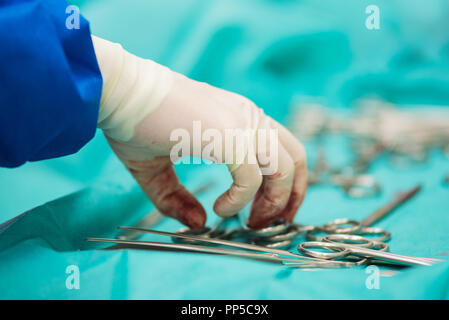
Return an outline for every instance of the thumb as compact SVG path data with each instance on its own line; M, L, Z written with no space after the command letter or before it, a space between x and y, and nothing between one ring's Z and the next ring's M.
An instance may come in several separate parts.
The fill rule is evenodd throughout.
M224 218L232 216L236 214L248 204L253 198L262 183L262 178L258 164L252 164L248 163L248 155L247 155L243 164L237 167L237 169L233 170L228 166L232 176L233 182L230 188L217 199L214 205L214 211L220 216Z

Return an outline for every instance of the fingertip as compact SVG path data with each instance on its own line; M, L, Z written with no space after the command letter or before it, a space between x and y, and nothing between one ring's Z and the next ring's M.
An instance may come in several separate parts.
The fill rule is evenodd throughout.
M224 194L218 198L215 202L213 206L213 209L215 213L219 216L223 218L228 218L233 216L237 214L240 210L236 210L234 206L230 205L228 201L226 201L225 196Z
M274 202L269 201L262 195L253 202L251 209L250 217L248 223L249 228L257 229L269 226L272 223L277 220L282 211L283 207L280 207L273 203Z
M282 214L283 219L291 223L294 219L305 198L305 192L307 188L306 188L300 192L296 192L296 191L292 192L291 196L287 205Z
M191 199L191 201L187 201L176 209L177 211L176 215L181 222L187 226L192 229L199 229L204 228L206 221L206 213L204 209L200 203L195 199Z
M189 208L186 207L177 209L177 213L174 213L174 217L183 224L192 229L201 229L205 227L206 221L206 214L205 210L201 207L195 206L188 206Z
M201 229L205 227L206 219L206 212L205 214L204 209L202 210L198 210L198 208L194 209L187 214L185 218L185 222L184 224L188 226L191 229Z
M248 227L252 229L257 229L264 228L269 226L273 223L279 218L278 215L275 215L271 216L260 216L258 217L250 216L250 218L248 222Z
M159 210L166 215L176 219L185 225L192 229L200 229L204 227L206 222L206 212L200 202L191 194L186 190L186 189L182 188L181 189L171 194L164 197L159 203Z

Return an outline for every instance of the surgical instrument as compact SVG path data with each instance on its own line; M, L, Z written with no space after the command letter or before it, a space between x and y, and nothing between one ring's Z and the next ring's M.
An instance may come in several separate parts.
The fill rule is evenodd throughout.
M269 248L262 246L257 245L231 241L227 240L210 238L205 238L200 236L188 235L183 234L152 230L132 227L120 226L119 229L127 230L131 230L141 232L167 236L186 239L190 240L194 240L200 242L205 242L220 245L229 246L241 249L263 252L293 257L298 259L317 260L313 258L304 257L289 251L275 248Z
M168 248L189 251L213 253L281 262L285 265L293 267L346 267L381 262L390 264L409 265L429 265L442 260L430 258L412 257L388 253L388 245L381 241L388 241L390 234L378 228L369 228L368 226L378 221L418 193L421 188L419 185L409 190L397 193L394 199L371 214L360 222L346 219L338 219L320 227L296 225L298 229L291 230L292 225L279 222L275 225L264 229L252 230L242 228L226 229L223 225L230 220L221 221L222 228L215 228L215 235L210 227L206 235L200 232L190 230L184 232L173 233L134 227L118 227L123 230L169 236L173 239L183 239L183 242L169 243L142 241L134 241L119 239L88 238L87 241L108 242L138 246L160 248ZM280 241L286 240L293 241L287 237L297 237L299 228L308 232L318 230L328 234L323 237L312 237L315 241L304 242L298 245L298 251L306 255L302 255L274 247L258 245L254 240L263 235L274 238ZM243 250L234 250L200 245L196 243L206 243L223 246L228 246ZM248 243L227 240L223 238L231 239L238 236L245 236L252 241ZM384 236L376 239L364 238L361 234L381 234ZM328 249L335 252L325 253L309 249L310 248ZM348 223L349 227L341 226Z
M218 238L224 240L238 240L247 243L257 244L269 248L289 248L297 237L305 232L307 240L321 240L322 238L315 235L319 233L331 234L354 233L361 235L373 236L378 235L377 239L372 239L374 240L387 242L392 235L387 231L379 228L369 227L373 224L378 221L418 193L422 186L417 186L407 191L398 193L393 200L375 211L361 222L344 218L334 220L322 226L310 226L294 223L286 223L279 221L268 227L256 230L249 229L240 221L237 228L229 228L238 219L234 217L220 220L215 226L209 227L199 230L182 229L177 232L179 234L200 236L204 238ZM178 243L198 243L194 240L188 240L178 237L173 237L172 240ZM344 228L340 226L348 224L352 226Z
M373 258L391 263L406 265L420 265L429 266L437 262L437 259L431 259L414 257L395 254L379 250L374 250L363 246L331 242L311 241L309 242L305 242L298 245L298 251L302 252L305 254L323 259L338 259L343 258L349 255L353 255L361 257L362 259L367 258ZM337 252L329 253L311 250L308 248L329 249Z
M350 259L350 261L356 259L353 265L361 265L368 264L368 262L375 263L391 263L395 262L394 264L408 262L403 258L407 259L412 258L413 261L408 261L412 264L424 264L429 265L441 261L440 259L418 257L400 256L398 262L394 261L394 256L385 256L385 258L393 258L393 260L383 259L376 259L376 255L358 255L342 253L340 249L333 248L333 249L328 246L309 245L309 241L298 246L298 251L302 252L312 257L327 259ZM318 243L327 242L345 244L372 249L383 252L388 251L388 246L383 242L372 240L358 235L340 234L333 234L325 237ZM326 253L314 251L305 248L310 247L316 247L322 249L331 249L338 252L330 253ZM314 243L317 241L311 241Z
M404 203L411 199L421 190L421 186L419 185L406 191L397 193L394 199L372 213L361 222L345 218L334 220L322 226L310 226L293 223L294 224L279 224L275 227L280 231L270 237L261 235L257 238L251 240L257 243L272 247L288 247L299 234L306 232L306 238L309 240L320 240L323 238L314 235L318 233L333 234L352 234L367 235L371 236L378 235L377 239L372 240L387 242L392 235L387 231L379 228L370 227ZM268 227L263 229L266 234L270 233L272 227ZM344 225L350 225L350 227L341 227ZM285 226L283 230L279 227Z
M174 233L130 227L120 227L120 229L131 230L148 233L167 236L187 239L216 244L234 247L247 250L252 250L274 254L281 256L289 256L298 259L310 259L316 262L322 259L320 255L308 257L304 257L286 250L271 248L250 244L229 241L220 239L206 238L195 236L191 236ZM337 234L327 236L324 240L328 242L341 242L338 240L361 242L360 246L370 248L378 247L380 251L387 251L388 247L385 243L371 240L360 236L354 235ZM415 257L408 257L410 260L431 264L441 260L437 259ZM341 253L335 253L335 258L340 258L346 256ZM327 254L326 259L330 258L333 254ZM395 255L401 258L406 256ZM283 261L292 261L287 259L283 259ZM346 266L348 264L341 264ZM338 261L337 264L342 262Z
M343 267L357 265L351 262L334 260L333 259L346 257L350 254L360 256L364 254L368 257L372 257L391 262L408 265L412 264L431 265L439 260L433 259L406 256L391 254L381 254L370 251L357 250L356 246L352 247L342 243L308 242L297 248L299 250L313 257L299 255L285 250L271 249L255 245L251 245L216 239L212 239L195 236L182 235L173 233L129 227L119 227L122 229L178 237L205 242L227 246L236 247L245 250L235 250L190 244L168 243L159 242L96 238L87 238L86 241L105 242L109 242L137 246L170 249L227 255L281 262L291 266L308 268L313 267ZM315 247L336 250L338 252L330 253L317 253L306 248ZM375 241L358 237L368 243L368 246L362 246L371 248L378 245ZM255 251L257 252L250 252L246 250ZM287 256L287 259L281 256Z
M296 237L305 232L307 240L320 240L320 237L315 236L316 233L324 233L328 234L337 233L355 233L367 235L379 235L376 241L388 241L391 235L388 231L378 228L369 227L418 193L422 186L417 186L407 191L398 193L393 200L375 211L361 222L344 218L334 220L322 226L310 226L294 223L286 223L279 221L268 227L257 230L252 230L246 227L242 226L232 229L228 226L237 219L233 218L222 219L217 225L199 230L180 229L177 233L188 235L195 235L209 238L232 239L238 239L244 242L255 243L271 248L288 248ZM343 228L339 226L351 224L351 227ZM187 242L183 239L178 241L175 237L174 242Z
M277 253L268 252L267 250L255 250L258 252L252 252L244 250L238 250L191 244L170 243L146 241L128 240L101 238L86 238L86 241L95 242L100 242L122 244L126 244L139 247L150 247L162 249L176 249L184 251L188 251L226 255L242 257L263 260L281 262L289 261L290 262L295 262L298 266L303 265L307 267L332 266L346 266L347 262L335 261L327 261L299 255L286 251L289 254L294 258L283 258ZM211 239L200 239L206 241ZM193 236L185 236L188 237L195 237Z
M388 231L378 228L369 227L379 221L392 212L397 208L415 196L421 189L421 185L418 185L407 191L398 192L392 200L380 208L376 210L360 222L344 218L342 219L337 219L323 226L307 231L306 238L309 240L321 240L313 235L315 232L323 232L329 234L333 233L336 234L363 234L367 235L380 234L380 237L372 240L381 241L388 241L391 235ZM351 225L351 227L342 228L341 225Z
M352 148L357 157L352 166L354 168L357 161L362 160L363 165L357 169L367 170L372 162L381 154L387 155L395 165L401 164L426 161L431 149L449 150L449 113L445 107L431 107L427 106L407 108L397 108L391 103L385 101L373 99L359 100L356 112L342 117L341 113L326 107L320 103L303 103L299 106L295 106L294 111L291 116L292 121L290 128L297 137L306 141L322 141L324 135L335 134L345 134L353 141Z

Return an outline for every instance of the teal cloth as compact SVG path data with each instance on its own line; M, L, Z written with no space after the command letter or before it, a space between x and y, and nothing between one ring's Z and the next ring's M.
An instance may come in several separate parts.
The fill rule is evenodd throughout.
M366 7L371 1L346 1L344 5L336 1L252 0L190 0L142 1L99 0L95 1L72 1L80 6L96 35L118 42L135 54L153 59L193 78L246 95L279 121L288 122L290 102L312 96L326 97L326 102L345 113L357 98L374 94L400 104L418 103L447 104L449 92L449 22L445 15L449 4L445 1L409 1L405 2L377 1L381 15L381 29L374 31L367 30L364 25ZM45 299L316 299L449 299L449 262L444 262L434 266L391 270L381 267L380 289L370 289L364 284L368 276L364 268L311 271L287 268L274 264L222 256L149 250L98 250L106 246L84 242L85 237L111 237L117 234L117 226L133 224L153 208L151 204L110 150L100 131L78 154L63 158L27 164L18 169L0 169L0 221L6 221L0 228L0 299ZM348 199L340 189L332 187L312 187L295 220L305 224L321 224L339 217L361 219L392 197L395 192L422 183L423 189L419 195L378 224L392 232L391 252L447 259L449 252L449 188L442 184L443 175L448 173L448 159L436 150L427 163L405 168L393 167L385 157L376 162L371 171L382 183L383 194L369 199ZM214 201L232 182L224 166L184 165L176 167L181 179L190 190L212 180L216 184L199 197L207 211L209 225L217 220L211 209ZM344 162L349 154L344 143L336 137L326 141L332 163ZM78 266L80 271L80 290L66 289L66 268L71 265ZM166 218L154 228L173 232L181 227L179 222ZM169 240L159 236L146 235L142 239L160 241ZM307 145L309 157L313 157L314 145Z

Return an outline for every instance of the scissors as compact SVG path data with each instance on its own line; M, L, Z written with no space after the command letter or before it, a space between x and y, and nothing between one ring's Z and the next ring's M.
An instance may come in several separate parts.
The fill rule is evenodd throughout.
M295 239L300 235L305 233L306 239L312 241L322 241L324 237L318 234L354 234L368 237L372 240L380 242L389 242L392 233L380 228L370 226L379 221L407 201L411 199L422 189L419 184L413 188L397 193L393 199L372 213L361 222L344 218L334 220L322 226L305 225L296 223L288 223L280 221L276 221L273 225L265 228L253 230L246 227L242 221L241 216L221 220L217 225L199 230L182 229L177 232L178 234L199 236L207 238L216 238L226 240L235 240L243 242L261 245L270 248L281 248L286 249L290 247ZM173 237L172 240L177 243L194 242L182 238ZM238 220L238 227L234 228L230 227Z
M359 236L351 235L338 235L328 236L326 242L319 242L315 241L307 242L298 245L298 251L307 254L305 256L285 250L265 247L251 244L242 243L219 239L207 238L199 236L181 234L130 227L119 227L122 229L149 233L173 237L225 246L233 247L238 249L217 248L215 247L191 244L169 243L115 239L93 238L87 238L86 241L103 242L108 242L131 245L141 247L165 248L206 253L228 255L282 263L287 266L309 268L316 267L320 268L327 267L344 267L360 265L360 262L356 263L348 261L340 261L340 259L352 256L360 257L364 262L372 258L379 261L383 261L390 264L410 266L411 265L420 265L429 266L442 260L438 259L407 256L386 252L385 245L380 245L380 243ZM313 247L321 249L329 249L335 252L325 253L311 250ZM360 242L360 245L340 243L341 240L345 241ZM374 250L377 246L381 250Z
M232 249L210 246L200 245L188 243L172 243L132 240L120 239L96 238L86 238L86 241L95 242L115 243L121 245L129 245L133 248L145 248L168 249L174 249L183 251L207 253L235 256L273 262L292 262L298 267L328 267L347 266L349 263L342 261L330 261L301 255L285 250L268 248L256 245L211 238L206 238L201 236L189 235L152 230L142 228L121 226L119 229L137 232L161 235L188 240L192 242L205 243L224 246L228 246L239 249Z
M387 252L389 248L385 241L388 241L391 235L387 231L367 226L380 220L400 205L412 197L422 188L418 185L410 190L398 193L394 199L370 215L361 222L342 219L335 220L321 227L296 225L281 223L260 230L251 230L244 227L229 229L224 225L231 220L222 221L213 228L205 228L202 233L198 231L185 230L181 232L172 233L133 227L119 227L124 230L170 236L176 243L167 243L118 239L88 238L87 241L109 242L140 247L167 248L180 250L236 256L275 262L281 262L285 265L292 267L313 268L358 266L371 262L405 265L431 265L442 260L437 259L406 256ZM302 227L302 231L310 232L318 230L325 233L332 233L322 237L313 236L313 241L301 242L297 248L302 255L271 246L260 246L254 240L260 238L266 238L277 239L278 243L287 240L291 243L293 239L288 237L298 235ZM252 243L229 241L233 238L244 237L252 239ZM234 247L240 250L198 245L202 243ZM371 239L361 236L361 234L381 234L377 239ZM322 252L323 248L333 252ZM342 224L349 224L349 227L342 227ZM310 249L317 247L320 251ZM292 225L295 229L292 232Z
M308 256L328 260L335 260L348 258L359 258L359 260L351 263L354 265L360 265L381 261L389 264L408 265L420 265L429 266L442 260L431 258L414 257L385 252L389 249L385 243L368 239L357 235L336 234L327 236L321 241L311 241L302 243L297 246L298 250ZM327 249L333 252L322 252L321 249ZM294 262L288 262L289 266L294 266ZM317 248L321 251L312 250L309 248ZM347 244L348 241L356 243Z
M370 227L402 204L409 200L421 190L421 186L419 185L409 190L397 193L393 200L378 209L361 221L350 220L345 218L341 219L337 219L325 225L316 227L310 226L306 232L306 239L311 241L302 243L298 245L298 251L313 257L325 259L341 259L350 260L355 265L361 265L366 264L373 259L383 261L392 262L396 261L402 264L413 263L406 257L399 257L389 254L383 254L390 249L385 242L389 241L391 237L391 233L380 228ZM332 250L337 252L325 253L308 249L311 247ZM425 259L422 265L427 265L435 261L435 259L430 260ZM328 235L319 237L315 233L324 233ZM373 238L376 234L377 238ZM348 243L349 247L345 247Z

